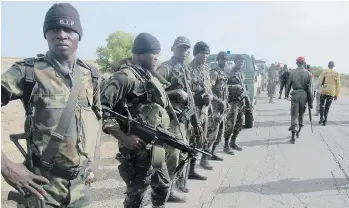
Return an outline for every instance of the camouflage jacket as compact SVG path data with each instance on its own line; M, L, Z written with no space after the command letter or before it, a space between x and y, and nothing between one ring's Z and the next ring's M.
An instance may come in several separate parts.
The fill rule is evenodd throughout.
M195 60L194 60L188 65L191 77L191 87L195 101L195 102L198 107L202 106L202 100L204 95L207 94L211 95L213 94L211 88L212 87L210 77L210 69L208 65L206 64L201 65L201 66L196 64Z
M147 70L142 69L140 66L132 64L129 60L127 63L123 64L118 71L115 72L106 82L103 90L101 94L101 100L102 106L112 109L116 112L133 118L142 122L146 122L154 127L161 124L168 130L170 128L169 123L169 116L166 109L170 103L165 90L160 81ZM103 131L108 133L107 129L120 130L127 133L127 124L120 123L113 119L105 118L103 122ZM125 146L119 141L119 149Z
M187 67L188 66L183 65L183 67L178 61L177 62L173 56L171 59L167 61L162 63L158 68L157 71L165 80L169 82L170 86L167 86L166 90L172 90L181 89L187 92L186 86L185 83L185 77L187 80L187 82L190 88L191 78L190 73ZM185 104L177 102L177 100L171 100L173 107L178 114L182 112L185 108ZM186 74L183 73L185 72Z
M268 71L268 82L271 83L277 83L279 80L279 76L277 71L276 68L270 67Z
M227 74L225 69L222 69L217 66L215 69L211 69L210 74L210 78L212 86L212 91L215 96L223 101L228 99L227 84Z
M33 154L40 158L43 152L45 151L51 136L57 125L63 110L66 106L73 80L72 77L80 70L82 85L78 94L78 99L75 114L67 131L64 135L65 138L60 145L57 153L54 158L54 164L67 169L84 165L88 159L93 160L97 149L99 146L100 132L98 128L100 126L99 119L101 115L100 110L100 94L99 81L92 80L91 68L82 62L77 60L74 66L72 74L62 68L60 64L55 60L50 52L39 57L33 62L35 83L31 96L31 105L34 109L32 118L26 117L32 121L32 126L26 126L26 132L30 128L32 132L33 150ZM17 62L3 74L1 84L2 90L1 99L2 105L6 105L10 101L24 98L24 86L25 74L28 69L25 61L22 62ZM64 179L56 177L50 172L51 175L46 175L52 184L44 185L44 189L50 193L46 198L50 203L60 205L50 195L58 195L63 198L68 196L70 190L61 188L67 186L68 182ZM83 171L76 179L80 181L85 180L86 176ZM34 164L36 174L41 175L41 169ZM76 199L72 196L71 203Z

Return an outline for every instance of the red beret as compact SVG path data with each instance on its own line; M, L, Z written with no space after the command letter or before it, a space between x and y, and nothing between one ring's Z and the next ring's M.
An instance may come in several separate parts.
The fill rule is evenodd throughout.
M295 60L298 62L304 62L305 60L306 59L302 56L299 57Z

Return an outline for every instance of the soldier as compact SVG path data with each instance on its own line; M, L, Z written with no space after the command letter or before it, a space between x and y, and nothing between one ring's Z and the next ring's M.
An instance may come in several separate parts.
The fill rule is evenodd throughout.
M241 71L245 60L241 55L234 56L234 61L235 65L232 70L231 74L228 75L228 79L227 83L229 92L228 99L230 106L229 112L227 113L226 122L226 128L224 132L225 143L224 146L224 152L231 155L235 155L233 149L240 151L243 149L236 144L237 137L242 129L243 124L244 106L244 102L245 98L243 96L244 91L244 87L247 91L247 86L245 82L244 77Z
M193 52L194 58L190 64L188 65L192 80L191 84L191 88L193 92L195 102L200 120L203 126L204 137L207 138L207 133L208 117L210 113L211 106L211 102L213 98L211 87L210 78L210 70L208 65L206 64L207 58L210 52L209 46L205 42L201 41L195 44ZM191 170L188 177L189 179L206 180L206 177L196 177L198 176L194 171L195 164L195 160L191 160ZM212 170L212 166L209 164L207 156L203 155L199 164L206 169ZM201 144L204 148L208 147L204 144Z
M185 139L185 142L188 142L188 129L190 125L190 120L187 119L193 115L185 115L191 107L188 100L187 86L189 88L190 78L190 74L184 63L189 54L189 50L191 46L189 39L183 36L178 36L175 40L171 49L173 53L173 55L170 60L162 63L157 70L157 73L165 79L164 84L168 84L166 90L179 121L179 129L174 118L171 121L171 131L176 134ZM172 148L168 148L167 151L168 158L167 159L167 165L171 181L175 181L175 174L176 168L179 164L179 162L185 159L187 155L179 152L179 150ZM186 186L186 180L183 171L178 174L179 177L176 183L179 189L185 192L189 191ZM185 202L185 199L178 196L172 188L170 194L168 201L171 202ZM192 97L188 99L194 99Z
M278 81L278 72L276 70L275 64L272 64L268 71L268 83L267 92L268 90L269 103L276 103L273 100L274 97L276 92L276 88Z
M305 60L304 57L299 57L295 60L298 67L297 69L291 72L287 85L286 91L286 95L288 98L291 88L293 89L291 96L291 125L288 130L292 132L292 136L290 141L293 145L295 142L295 135L298 138L300 131L303 126L303 119L306 105L307 101L309 106L312 110L313 94L311 88L311 76L309 72L304 68L304 64ZM298 129L296 129L297 125L297 119L298 121Z
M168 106L168 98L166 93L160 82L148 71L154 69L157 59L157 57L161 50L159 41L155 37L148 33L141 33L135 38L132 50L133 55L131 60L126 60L108 80L101 94L101 102L103 107L110 109L126 116L142 120L150 125L157 126L162 124L165 129L170 129L170 119L166 109ZM152 157L156 157L156 155L151 155L151 150L145 147L145 143L138 136L127 133L128 125L124 123L119 123L109 117L108 113L104 113L103 127L103 131L118 139L119 143L119 152L116 156L120 163L118 168L120 175L126 184L126 196L124 203L124 208L138 207L142 207L142 201L147 189L151 184L152 190L152 199L153 207L165 207L166 198L168 194L170 186L170 181L164 157L163 167L152 169Z
M2 75L1 92L1 100L2 106L14 100L22 99L26 113L25 130L27 137L27 141L30 145L27 150L33 153L27 156L26 161L27 167L21 163L15 163L9 160L2 151L1 173L6 181L24 195L29 194L38 197L40 201L28 200L29 207L36 207L40 206L49 207L83 207L89 204L89 198L86 191L90 188L87 184L93 181L92 163L98 155L100 132L100 99L99 76L96 69L76 58L76 52L82 36L82 29L78 12L70 3L59 3L52 6L46 14L43 29L43 34L48 43L49 51L44 55L40 55L35 58L28 58L16 63ZM19 208L26 205L18 205Z
M287 65L284 65L283 69L280 71L280 75L279 79L280 81L280 85L279 98L277 99L281 99L281 97L284 87L286 86L289 75L289 72L287 68ZM286 88L285 91L286 93ZM286 95L285 98L286 100Z
M328 69L322 72L319 77L319 84L322 88L320 98L320 119L319 124L323 124L325 126L327 122L328 113L333 100L337 100L338 97L340 92L340 74L337 72L333 70L333 69L335 65L333 61L328 62Z
M316 112L315 116L319 116L320 108L320 101L321 89L319 83L319 79L317 79L314 86L314 92L316 100Z
M212 155L211 160L223 161L223 158L219 157L215 153L216 148L224 136L225 126L226 122L225 121L226 112L229 107L228 99L228 95L226 65L228 58L228 54L224 51L218 52L217 58L218 65L215 69L211 69L210 74L211 81L212 87L212 91L215 98L212 103L213 110L213 114L209 117L208 128L208 133L207 135L209 143L208 142L208 147L210 150L212 145L212 152L211 150Z

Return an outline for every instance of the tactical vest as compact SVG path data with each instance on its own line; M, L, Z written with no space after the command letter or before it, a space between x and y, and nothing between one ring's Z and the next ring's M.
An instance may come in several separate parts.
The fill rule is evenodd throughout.
M227 95L224 93L226 93L227 81L226 75L224 71L218 68L214 69L213 69L218 75L215 85L212 88L212 92L219 98L225 100Z
M131 98L124 98L128 109L136 120L143 122L155 127L160 126L168 131L170 128L170 119L168 114L165 108L167 108L169 104L167 94L159 80L153 76L152 76L150 72L140 69L136 66L130 63L128 63L121 66L120 71L124 73L129 77L137 78L141 84L139 87L134 89L132 93L134 96ZM136 96L143 96L145 100L141 102Z
M238 72L232 72L228 82L229 102L233 101L237 101L241 100L242 93L245 92L242 90L244 90L242 86L243 82L241 74Z
M101 116L97 110L93 96L94 90L98 88L98 82L99 76L97 71L94 67L87 65L78 59L73 73L80 74L80 88L74 93L73 87L70 93L70 88L65 83L65 79L53 68L44 55L38 55L38 57L25 59L24 62L16 62L21 66L25 67L25 72L22 101L26 112L25 131L30 139L33 152L33 160L34 166L39 168L43 174L50 175L68 180L72 180L76 178L83 167L87 168L95 157L96 150L100 137L100 120ZM65 110L70 100L78 101L73 103L73 110ZM60 134L57 133L62 126L69 126L67 131ZM75 99L70 99L70 94L75 94L79 97ZM72 112L69 116L63 116L63 111ZM57 125L59 123L65 123L68 122L68 125ZM78 76L74 76L74 81L79 80ZM77 127L77 129L71 129L71 126ZM69 125L75 121L76 125Z

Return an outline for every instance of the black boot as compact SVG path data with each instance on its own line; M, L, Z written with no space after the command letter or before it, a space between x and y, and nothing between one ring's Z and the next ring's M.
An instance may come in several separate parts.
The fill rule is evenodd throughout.
M199 174L195 171L196 159L192 159L190 163L190 168L189 170L188 179L201 180L207 180L207 177L203 176Z
M237 145L236 142L237 136L234 136L233 134L233 136L230 143L230 147L235 150L240 151L243 149Z
M170 192L170 193L169 197L167 201L169 202L178 203L184 203L186 202L186 198L184 197L182 197L176 192L172 189Z
M324 107L321 107L320 105L320 111L319 109L320 113L320 119L319 124L323 124L324 118Z
M234 155L234 151L230 148L228 140L227 142L226 140L224 146L223 151L226 153L232 155Z
M187 181L186 183L185 178L184 176L180 176L176 181L176 185L178 188L179 189L185 193L188 193L189 192L189 188L187 186Z
M295 144L295 136L296 132L292 131L292 136L290 142L291 144Z
M209 159L219 161L223 161L223 158L220 157L215 154L216 145L215 144L212 148L212 153L211 151L212 157Z
M301 131L302 127L299 127L299 129L296 133L296 138L299 138L299 135Z
M281 92L278 98L279 99L281 99Z
M213 168L208 161L207 156L203 154L201 158L200 164L204 169L209 170L213 170Z

